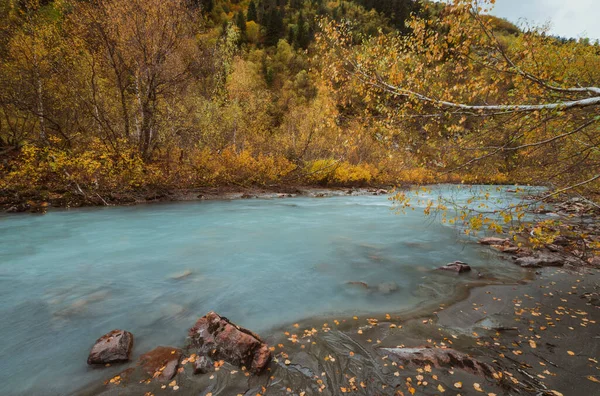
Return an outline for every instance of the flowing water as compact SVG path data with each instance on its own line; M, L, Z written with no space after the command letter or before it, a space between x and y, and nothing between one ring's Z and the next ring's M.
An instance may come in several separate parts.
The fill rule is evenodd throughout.
M123 207L53 210L45 215L3 215L0 222L0 394L67 394L86 384L106 377L106 371L86 366L87 352L97 337L115 328L127 329L135 335L134 358L158 345L183 345L188 327L211 309L259 333L266 334L279 326L312 317L401 311L450 297L461 283L472 281L475 275L459 276L431 270L454 260L466 261L487 277L508 280L521 279L522 270L433 218L425 217L419 208L395 215L387 196L364 196L208 201ZM514 195L490 187L491 196L514 201ZM472 194L466 189L454 191L453 198L464 201ZM428 195L448 192L444 185Z

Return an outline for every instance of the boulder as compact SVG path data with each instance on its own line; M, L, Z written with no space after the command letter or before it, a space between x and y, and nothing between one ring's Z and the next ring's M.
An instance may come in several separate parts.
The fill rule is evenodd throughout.
M520 248L516 246L506 245L491 245L492 248L496 249L501 252L511 254L517 254L520 250Z
M494 371L487 363L480 362L465 354L452 349L436 348L419 347L415 348L381 348L386 355L394 360L398 360L404 365L414 364L420 366L429 364L436 368L447 367L459 368L476 375L490 376Z
M224 360L235 366L245 366L252 374L260 374L266 367L271 359L271 352L266 344L255 333L231 323L227 318L219 316L216 312L210 312L199 319L189 332L190 343L192 348L196 348L198 356L207 356L217 360Z
M130 332L116 329L104 335L97 340L90 352L87 362L89 365L115 363L118 362L124 362L129 360L133 345L133 336Z
M510 243L509 239L505 238L490 237L487 237L479 239L478 243L484 245L501 245L510 244Z
M141 356L139 362L145 372L153 378L156 378L160 381L169 381L175 376L182 355L182 351L176 348L160 346Z
M564 265L566 260L562 255L550 253L551 252L535 252L533 256L528 256L515 258L515 262L522 267L527 268L535 268L552 266L556 267L560 267Z
M447 264L446 265L439 268L437 269L447 271L452 271L458 273L462 273L471 271L471 267L467 264L460 261L455 261L455 262Z

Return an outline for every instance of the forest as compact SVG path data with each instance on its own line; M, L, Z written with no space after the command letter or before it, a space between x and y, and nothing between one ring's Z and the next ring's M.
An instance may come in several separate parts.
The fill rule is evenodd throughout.
M600 220L600 44L597 40L556 36L550 25L540 26L493 17L493 0L0 0L0 346L0 395L201 395L205 396L472 395L600 395ZM593 2L555 2L547 7L587 14ZM523 15L531 3L541 16L541 2L505 1Z
M0 0L0 202L56 206L118 203L130 195L199 187L297 185L356 186L436 183L516 183L549 186L554 192L574 192L597 204L600 190L600 136L598 129L600 48L597 42L552 37L542 28L521 28L486 13L493 0L475 6L467 0L447 4L413 0L357 1L298 0Z

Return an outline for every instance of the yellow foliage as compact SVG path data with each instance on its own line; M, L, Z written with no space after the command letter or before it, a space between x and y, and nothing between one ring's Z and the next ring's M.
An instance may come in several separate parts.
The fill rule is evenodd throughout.
M320 184L362 184L371 182L377 178L378 172L377 168L372 165L366 163L355 165L349 163L345 161L338 161L331 159L319 160L310 162L306 165L305 170L307 181Z

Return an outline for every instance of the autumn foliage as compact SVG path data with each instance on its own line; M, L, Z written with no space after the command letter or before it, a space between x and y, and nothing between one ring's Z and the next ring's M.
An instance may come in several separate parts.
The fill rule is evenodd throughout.
M573 190L595 200L598 194L599 147L597 105L600 58L598 46L585 41L564 41L537 30L522 31L508 22L487 16L469 1L456 1L449 5L401 0L377 3L365 1L293 1L284 6L275 1L93 0L24 1L1 0L0 53L0 183L5 201L68 194L100 202L113 193L208 186L292 184L348 185L451 182L478 183L526 183L550 186L556 191Z

